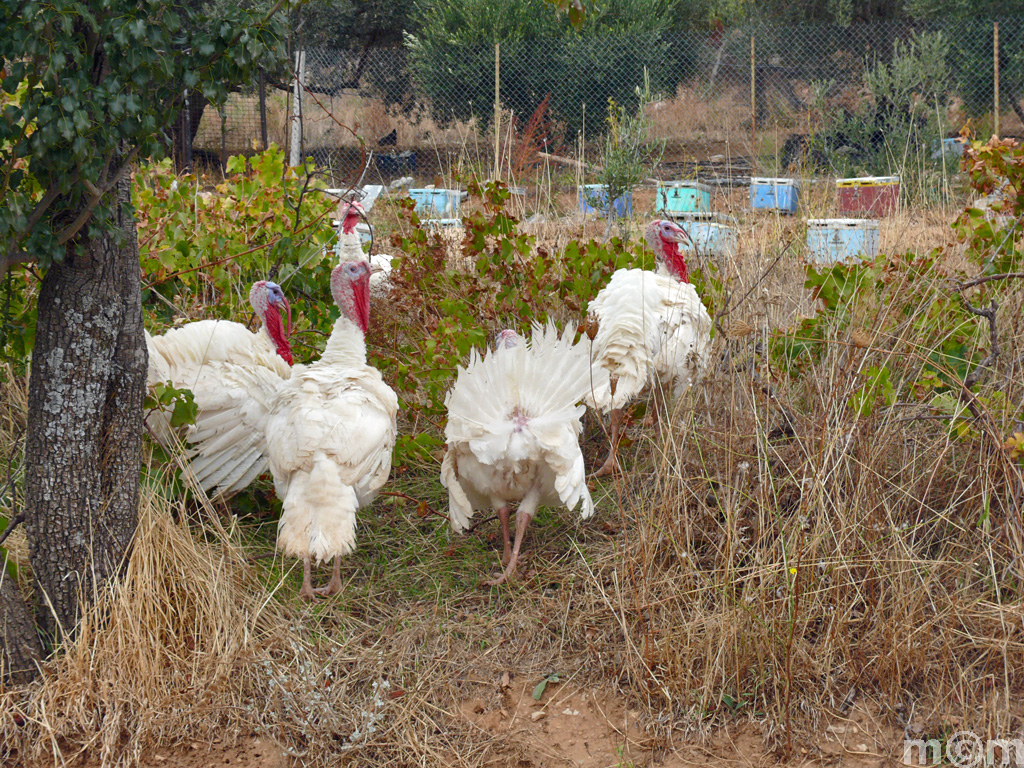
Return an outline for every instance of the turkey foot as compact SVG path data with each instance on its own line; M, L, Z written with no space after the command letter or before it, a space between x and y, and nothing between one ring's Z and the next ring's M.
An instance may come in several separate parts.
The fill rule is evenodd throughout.
M602 477L614 474L618 471L617 459L614 451L612 451L600 468L593 473L592 477Z
M483 585L488 587L497 586L505 582L513 575L517 565L518 557L517 555L512 555L508 562L508 564L501 574L494 578L482 581Z
M327 597L342 592L342 584L340 574L340 556L335 556L333 566L332 577L326 586L313 590L319 596Z

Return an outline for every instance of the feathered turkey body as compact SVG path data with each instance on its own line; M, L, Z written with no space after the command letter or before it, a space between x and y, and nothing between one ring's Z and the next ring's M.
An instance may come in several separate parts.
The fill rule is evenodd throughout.
M684 230L667 220L656 220L647 225L646 236L667 275L637 269L616 270L608 284L589 305L590 316L597 321L598 329L593 340L594 387L587 397L587 404L611 415L611 447L608 458L596 474L608 474L616 469L616 450L622 409L649 384L653 385L655 396L655 416L666 392L677 399L700 378L707 364L710 347L711 318L689 280L686 263L678 245L689 240Z
M515 571L525 530L539 506L565 505L570 510L581 504L581 516L588 519L595 511L586 483L584 462L578 441L584 407L579 404L590 387L589 345L572 343L574 328L567 329L560 338L552 325L544 329L535 326L529 345L509 331L503 332L497 349L481 358L474 349L467 368L459 368L457 379L446 399L448 418L446 429L447 452L441 467L441 482L449 490L449 516L454 531L467 531L475 510L494 508L500 518L504 541L503 574L488 584L501 583ZM517 501L515 545L510 546L509 505Z
M222 451L252 433L260 437L283 508L278 530L278 547L288 555L303 559L304 575L300 596L311 599L317 593L328 595L341 591L340 557L351 552L356 546L356 512L371 503L387 479L396 436L397 396L383 381L380 372L366 363L365 335L369 318L369 264L364 261L342 263L332 271L332 293L342 312L318 361L297 368L290 379L277 382L262 372L237 366L227 366L218 410L206 409L190 434L197 454ZM311 563L335 558L332 578L325 588L314 591L311 585Z
M336 251L340 264L349 261L368 261L371 267L370 286L371 296L377 298L387 295L392 287L390 276L392 265L392 256L385 254L364 254L361 239L356 229L359 219L366 216L362 206L358 201L348 201L341 206L342 221Z
M241 323L224 320L202 320L189 323L156 336L145 333L149 360L147 383L149 387L168 381L177 389L189 389L195 394L209 386L215 386L219 373L218 364L227 363L265 368L281 379L291 376L292 354L288 338L290 331L290 307L281 287L271 281L258 281L251 288L249 298L251 305L261 321L261 329L254 333ZM159 442L166 447L176 444L180 434L170 426L170 412L157 410L147 415L147 424ZM281 308L286 312L282 319Z

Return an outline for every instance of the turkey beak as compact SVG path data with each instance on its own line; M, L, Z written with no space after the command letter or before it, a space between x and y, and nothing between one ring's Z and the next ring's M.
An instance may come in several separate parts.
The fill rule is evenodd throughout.
M283 305L285 312L285 328L286 338L291 336L292 329L291 326L291 313L290 304L287 299L288 298L282 296L280 303Z
M677 243L682 243L692 245L692 242L687 232L680 227L673 231L673 241Z
M378 264L374 264L370 266L370 275L375 274L383 272L383 267Z

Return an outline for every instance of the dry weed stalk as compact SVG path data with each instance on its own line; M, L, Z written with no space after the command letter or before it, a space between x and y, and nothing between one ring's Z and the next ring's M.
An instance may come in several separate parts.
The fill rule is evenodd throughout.
M607 581L618 568L640 570L615 621L623 633L644 640L643 652L625 653L623 675L663 722L700 734L733 713L759 713L767 738L785 753L827 713L846 713L858 695L872 697L899 727L913 703L921 719L938 729L954 715L962 722L1020 722L1015 700L1024 685L1018 658L1024 649L1024 610L1016 596L1021 577L1020 469L1000 446L1001 415L974 396L976 439L957 440L943 421L907 419L902 408L879 409L864 417L848 405L869 366L920 365L928 360L909 321L892 333L859 332L859 344L834 336L823 359L794 378L782 374L765 384L762 364L737 372L720 370L682 404L676 418L680 432L654 446L656 462L637 492L622 499L637 520L620 557L610 557L593 570L595 582ZM929 286L898 287L889 302L914 301L953 289L938 275ZM1006 413L1016 413L1024 402L1024 388L1017 384L1006 390ZM723 346L757 345L745 321L743 333L717 343ZM1019 351L1024 340L1019 331L1001 344Z

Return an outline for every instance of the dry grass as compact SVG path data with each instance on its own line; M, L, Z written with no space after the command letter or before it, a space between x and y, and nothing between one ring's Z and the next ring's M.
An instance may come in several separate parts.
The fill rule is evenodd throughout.
M740 331L716 336L716 373L683 401L660 441L635 430L626 475L594 487L599 516L583 525L568 515L542 512L530 533L525 578L509 587L481 590L477 579L497 561L493 525L469 537L453 537L442 519L416 516L415 505L384 497L361 520L359 550L344 562L345 592L315 607L296 603L294 564L263 556L272 548L274 516L265 508L216 525L214 509L175 496L157 480L145 490L136 544L122 583L101 596L74 643L47 663L41 682L0 693L0 752L25 765L68 764L83 754L105 766L141 765L154 747L261 735L283 745L302 765L522 765L526 758L514 735L485 733L459 714L460 702L477 697L501 707L501 673L532 683L555 670L582 686L610 686L640 712L649 747L667 751L741 721L758 724L766 749L785 757L797 746L814 752L824 723L869 700L883 725L900 730L913 719L935 734L957 722L977 732L1009 737L1020 727L1024 612L1019 600L1024 529L1013 509L1021 472L1001 448L1005 428L1024 403L1018 356L1024 348L1020 292L1005 297L1001 312L1003 405L989 404L975 439L955 440L941 421L910 418L918 410L894 408L859 417L847 405L869 365L909 366L923 355L911 323L879 335L861 306L860 337L835 327L824 358L801 377L788 377L763 356L775 332L814 312L799 259L804 225L789 218L745 213L737 253L715 260L737 303L727 325ZM883 252L923 251L948 240L948 210L892 216L882 228ZM393 477L394 487L444 510L436 465L428 463ZM599 235L600 224L577 221L538 230L543 243L556 252L568 236ZM8 446L24 412L23 389L7 390L0 422ZM603 449L603 434L592 422L584 446L592 462ZM948 293L947 281L937 273L915 296ZM719 210L739 212L743 202L735 195L715 200ZM946 266L964 266L956 248L947 253Z

